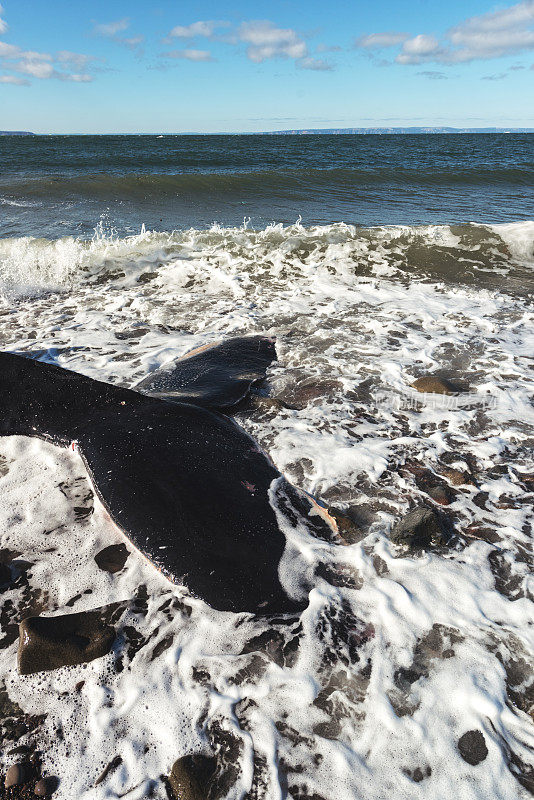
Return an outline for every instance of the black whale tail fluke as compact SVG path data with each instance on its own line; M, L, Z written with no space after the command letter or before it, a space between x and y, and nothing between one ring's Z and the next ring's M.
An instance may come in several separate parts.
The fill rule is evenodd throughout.
M61 443L68 442L77 437L77 431L85 425L88 419L107 409L116 408L127 398L130 403L141 404L146 399L135 393L87 377L60 367L15 354L2 352L0 356L0 434L37 436Z
M216 410L227 411L238 405L248 394L252 386L266 377L266 371L273 360L277 358L274 340L265 336L248 336L233 339L201 347L172 362L146 377L134 387L136 391L173 402L189 402Z
M66 445L75 438L98 494L112 518L132 543L171 579L187 585L191 591L219 610L262 613L292 613L303 605L290 596L280 581L279 566L287 542L270 501L271 488L281 475L254 442L232 419L202 406L232 407L248 392L252 383L262 378L275 353L273 342L265 337L249 337L202 350L177 363L163 381L156 374L148 386L170 392L172 402L99 382L59 367L12 354L0 353L0 434L40 436ZM180 402L173 393L176 386L182 386L186 402ZM298 591L300 601L307 596ZM220 377L219 394L215 384Z

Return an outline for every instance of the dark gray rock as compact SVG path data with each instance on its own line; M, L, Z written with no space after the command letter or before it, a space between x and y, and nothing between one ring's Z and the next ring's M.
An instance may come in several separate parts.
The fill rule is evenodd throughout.
M488 751L484 737L481 731L477 730L471 730L463 734L458 741L458 749L462 758L471 765L475 766L482 762L488 756Z
M107 547L100 551L95 557L95 561L100 569L113 574L121 571L124 567L130 553L126 546L123 544L115 544Z
M34 788L34 792L36 796L42 797L46 797L50 796L55 792L57 788L59 783L56 777L45 777L38 780Z
M450 535L442 518L436 510L421 505L411 511L397 523L389 536L394 543L406 545L413 550L420 550L435 546L445 545L450 540Z
M174 800L203 800L203 795L197 781L189 767L187 758L180 758L174 762L169 776L167 781Z
M20 636L18 654L18 666L20 674L28 674L88 662L107 654L111 649L115 639L115 629L109 623L118 604L89 611L53 617L36 616L25 619L19 626Z

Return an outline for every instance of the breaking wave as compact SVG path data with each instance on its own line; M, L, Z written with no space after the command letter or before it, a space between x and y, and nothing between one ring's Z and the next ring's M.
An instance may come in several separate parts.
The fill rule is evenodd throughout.
M87 281L144 281L143 276L154 274L164 265L204 253L206 257L222 257L222 268L231 273L236 265L246 260L248 271L258 268L266 282L283 265L286 270L312 269L320 265L340 274L350 283L351 275L365 275L407 277L500 288L508 292L526 293L525 276L529 275L534 261L534 221L494 225L392 226L365 228L339 223L321 226L305 227L298 222L293 225L270 225L261 230L250 229L246 223L240 228L228 228L216 225L204 230L192 228L184 231L158 232L142 229L138 235L119 237L113 229L100 223L91 239L64 237L55 240L31 237L0 238L0 288L5 297L29 296L46 291L60 291Z

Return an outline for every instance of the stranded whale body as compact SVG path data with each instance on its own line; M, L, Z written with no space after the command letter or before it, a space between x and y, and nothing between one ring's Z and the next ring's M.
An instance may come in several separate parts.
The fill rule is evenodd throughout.
M276 356L274 342L264 337L243 337L197 351L143 381L133 390L119 388L55 366L10 353L0 353L0 434L38 436L65 446L75 441L97 492L112 519L138 550L175 582L182 583L216 609L262 613L288 613L303 608L307 587L291 587L290 594L280 581L279 566L287 542L270 499L277 490L287 522L294 527L301 521L325 539L332 532L320 515L308 516L314 502L285 482L269 459L243 430L219 410L233 407L245 397L253 383L264 377L267 366Z

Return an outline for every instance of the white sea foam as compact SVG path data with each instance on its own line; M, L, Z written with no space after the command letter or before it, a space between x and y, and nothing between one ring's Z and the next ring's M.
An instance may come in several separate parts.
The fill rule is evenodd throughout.
M0 681L26 713L47 715L38 739L46 770L61 777L57 799L166 796L159 777L185 753L214 751L229 782L222 797L255 796L264 800L310 797L368 800L460 797L464 800L517 800L528 795L514 773L526 772L534 739L527 698L534 648L532 601L534 587L528 564L533 509L521 475L534 472L531 447L534 425L532 395L533 313L524 293L498 291L486 279L461 281L442 267L448 256L528 277L532 263L532 222L510 226L359 229L341 224L313 228L272 226L262 231L218 228L167 234L145 232L125 239L100 234L92 241L0 240L3 348L27 353L95 377L130 386L152 370L195 347L227 336L262 332L276 336L279 359L269 371L269 391L291 407L238 418L296 485L355 515L362 525L361 539L348 547L327 543L287 525L273 485L272 504L289 539L280 575L296 594L303 579L314 584L299 632L274 633L298 641L293 658L272 656L275 647L247 646L267 625L244 616L214 612L162 578L143 558L132 552L123 571L112 577L96 568L94 554L122 537L96 499L92 515L77 517L72 510L86 494L88 476L77 453L18 436L0 440L0 546L18 550L31 563L28 587L46 591L47 614L61 614L128 600L115 653L90 664L22 678L16 672L16 641L0 652ZM476 483L464 484L448 509L460 538L446 550L415 555L400 551L389 539L390 529L412 504L431 501L416 479L418 467L440 472L446 464L466 471L471 463ZM469 383L469 403L405 402L415 377L439 369ZM483 733L489 754L479 766L468 765L458 753L458 737L475 728ZM137 630L143 646L129 658L127 627ZM123 763L95 788L94 781L117 754ZM17 585L0 595L2 602L23 603ZM130 600L146 584L147 608L141 610ZM176 602L170 614L162 608L167 599ZM153 660L156 645L169 642ZM2 764L14 760L3 750Z
M249 230L246 224L241 228L225 228L215 225L205 230L194 229L165 233L141 230L139 234L120 238L109 223L101 220L90 240L69 237L53 240L25 237L0 239L0 289L14 296L33 294L40 291L57 290L86 281L89 277L119 270L125 272L125 281L133 282L144 272L164 266L168 267L166 278L174 286L187 275L187 265L180 264L180 260L189 260L193 254L202 252L213 263L215 254L221 257L222 271L213 280L229 281L228 268L233 261L237 264L253 253L272 257L271 269L277 264L279 272L293 251L306 250L306 259L311 263L319 255L332 261L335 269L366 266L377 276L393 275L404 264L408 250L415 245L429 249L427 262L420 265L420 270L433 271L432 257L439 261L439 252L456 250L459 262L467 256L475 263L496 269L504 265L494 249L498 242L507 246L509 262L533 265L534 259L534 221L495 225L443 226L396 226L362 229L341 223L304 228L299 222L292 226L272 225L260 231Z

